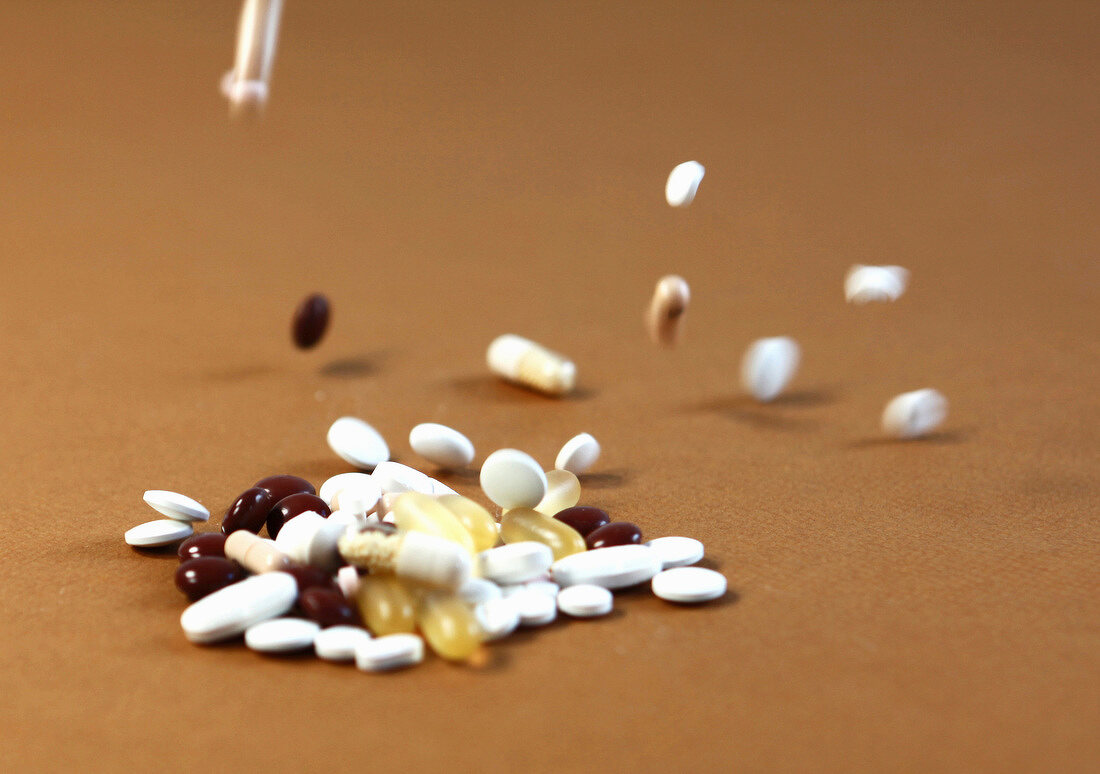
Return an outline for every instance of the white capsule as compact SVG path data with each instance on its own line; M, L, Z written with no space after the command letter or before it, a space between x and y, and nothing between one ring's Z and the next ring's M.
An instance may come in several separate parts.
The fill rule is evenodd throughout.
M275 545L282 553L298 563L313 565L327 571L335 571L341 564L337 543L347 530L347 524L340 521L335 522L312 511L306 511L286 522L275 539Z
M771 401L781 393L796 373L800 359L800 348L794 340L788 337L771 337L756 340L747 350L742 361L741 379L744 389L761 402Z
M533 541L522 541L485 550L478 554L480 573L483 577L498 584L512 584L521 583L538 578L546 573L553 562L553 551L545 544Z
M573 554L557 561L551 566L551 573L554 580L564 587L582 584L594 584L610 589L629 587L649 580L661 571L661 559L655 550L643 545L621 545Z
M689 161L680 164L673 168L667 179L665 191L666 200L671 207L685 207L691 204L705 173L703 165L696 161Z
M221 90L228 97L235 114L250 114L259 113L266 103L277 42L283 0L244 0L238 26L237 45L234 66L221 80Z
M321 486L317 494L333 510L339 507L336 503L338 495L346 488L354 484L361 484L368 487L377 486L369 474L358 472L350 472L335 475L326 480Z
M609 614L613 607L613 598L611 592L601 586L590 584L578 584L561 590L557 596L557 607L564 613L573 617L595 617Z
M286 653L313 647L315 637L320 630L319 625L315 622L297 618L277 618L253 624L245 632L245 644L252 650L268 653Z
M423 660L424 654L423 640L415 634L398 633L358 642L355 651L356 666L362 671L385 671L419 664Z
M864 304L870 302L885 302L894 301L904 293L908 281L909 273L905 268L898 266L870 266L855 264L847 272L844 285L846 299L849 303Z
M521 451L514 449L501 449L491 453L482 465L480 476L480 484L487 497L500 507L506 509L521 507L534 508L546 494L548 483L545 473L532 457Z
M313 645L316 655L323 660L341 662L354 660L357 647L361 644L371 639L371 635L365 629L355 626L339 625L323 629L316 634Z
M518 611L521 625L526 626L539 626L549 624L555 620L557 612L556 595L552 595L533 590L525 590L506 598L513 603Z
M510 599L499 598L487 600L479 604L474 608L475 616L488 640L498 640L511 634L519 626L520 620L519 611L514 601Z
M689 565L696 563L704 557L704 545L696 539L684 537L661 537L644 543L657 552L661 560L663 569Z
M143 496L144 501L154 509L168 518L188 522L203 522L209 519L209 511L194 499L175 492L164 490L147 490Z
M358 418L347 416L337 419L330 427L327 434L327 441L331 449L343 460L356 467L370 470L389 459L389 449L383 437L369 424Z
M190 523L171 519L162 519L147 522L133 527L125 532L124 537L127 544L136 547L149 548L169 545L181 541L194 533L194 529Z
M336 574L336 583L347 600L355 600L360 584L360 576L358 570L354 566L346 565L338 570Z
M410 431L409 442L413 451L442 468L463 468L471 463L475 455L475 447L465 435L445 425L434 423L422 423L417 425Z
M434 480L425 474L409 466L391 461L379 463L371 476L379 486L384 495L393 494L400 494L411 491L430 495L434 494Z
M185 634L190 641L201 644L227 639L241 634L254 624L281 615L289 610L297 598L298 590L297 582L293 576L283 572L269 572L250 577L214 592L191 604L181 615L180 622Z
M481 578L471 577L457 590L457 594L466 604L474 605L494 599L502 598L502 590L500 586L488 580Z
M491 371L501 378L550 395L562 395L573 391L576 379L576 368L572 361L528 339L512 334L505 334L493 340L487 351L487 362Z
M683 603L699 603L719 598L725 594L727 587L726 578L716 571L697 567L680 567L663 571L654 577L651 584L654 594L667 601Z
M882 417L882 427L886 433L901 438L917 438L925 435L936 429L946 418L948 407L947 400L938 390L926 388L897 395L886 405Z
M555 468L569 471L578 476L588 471L597 461L601 452L600 444L591 434L584 432L573 437L563 445L555 460Z

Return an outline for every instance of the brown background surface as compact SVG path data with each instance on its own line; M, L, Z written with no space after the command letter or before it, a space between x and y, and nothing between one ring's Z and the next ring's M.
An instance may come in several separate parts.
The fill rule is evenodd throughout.
M321 770L1086 771L1100 758L1100 610L1097 602L1098 376L1097 3L463 3L288 3L269 112L262 125L230 125L216 83L231 60L237 2L3 2L0 6L0 354L4 492L0 534L0 768ZM318 481L347 468L326 449L327 424L349 412L376 424L401 460L415 464L406 433L417 421L451 422L487 452L518 445L548 464L566 437L590 430L606 451L582 498L658 534L696 535L732 586L728 599L699 609L675 609L642 592L620 595L616 616L523 633L493 647L494 663L480 672L434 661L387 677L309 660L263 659L240 646L197 648L182 638L172 557L147 558L124 546L122 531L155 515L140 500L146 487L193 494L216 514L260 475L290 471ZM583 387L574 399L551 401L493 381L482 363L487 342L506 330L528 335L574 357ZM790 395L766 407L739 397L740 354L753 338L780 333L800 340L805 360ZM891 395L935 385L952 403L944 431L920 443L883 440L877 418ZM694 292L684 346L666 353L647 342L640 319L655 279L681 272ZM841 281L851 262L902 264L912 270L911 290L895 305L846 306ZM318 351L294 351L286 329L299 297L317 288L334 300L334 326ZM695 157L709 170L692 208L672 211L661 195L669 168ZM447 477L463 493L477 492L473 476Z

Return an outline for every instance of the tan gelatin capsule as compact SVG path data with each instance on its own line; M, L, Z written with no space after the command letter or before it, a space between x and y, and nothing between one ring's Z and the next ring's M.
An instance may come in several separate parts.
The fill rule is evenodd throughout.
M455 515L434 496L412 492L407 492L399 496L393 506L394 524L400 529L420 532L436 535L459 544L472 554L476 552L474 542L470 534Z
M487 509L470 499L460 495L446 495L438 498L438 502L449 510L467 531L472 539L475 551L479 552L496 546L499 541L499 531L496 521Z
M572 361L528 339L512 334L505 334L494 339L487 350L487 360L490 370L501 378L550 395L562 395L573 391L576 379L576 368Z
M516 508L506 512L502 518L500 536L505 544L532 541L543 543L551 549L555 561L586 550L585 539L574 529L563 522L532 509L524 508Z
M546 494L540 502L535 506L535 510L547 516L553 516L561 511L574 506L579 502L581 491L580 481L575 474L566 470L554 469L546 472L548 484Z
M417 621L421 632L435 653L448 660L461 661L468 659L477 651L485 636L470 606L458 597L436 594L427 594L419 607Z
M375 636L381 636L398 633L407 633L415 631L415 596L408 586L393 576L383 575L369 575L361 577L356 599L357 607L363 621Z
M283 570L290 566L290 559L276 547L274 541L262 538L246 530L237 530L227 537L224 546L225 558L235 560L249 571L257 574Z
M683 278L676 275L668 275L658 280L646 317L646 323L649 334L654 343L667 347L675 346L679 340L683 326L683 321L690 297L689 286Z

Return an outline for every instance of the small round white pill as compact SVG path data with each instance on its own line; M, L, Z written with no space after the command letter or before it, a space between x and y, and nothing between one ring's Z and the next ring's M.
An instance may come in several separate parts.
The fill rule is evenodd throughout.
M126 531L124 536L127 544L136 547L156 547L170 545L180 541L192 535L194 531L191 523L170 519L162 519L147 522L134 527Z
M609 614L613 607L613 597L610 591L603 587L591 584L578 584L561 590L557 596L557 605L562 612L573 617L595 617Z
M434 494L434 480L425 474L407 465L391 461L386 461L379 464L372 473L372 477L381 489L383 495L390 494L400 494L411 491L430 495Z
M705 173L705 167L697 161L688 161L675 166L667 178L665 192L666 200L671 207L685 207L691 204Z
M242 633L254 624L286 613L294 603L298 595L297 581L292 575L276 571L250 576L244 580L216 591L191 604L181 615L180 622L185 634L190 641L201 644L227 639Z
M434 423L422 423L417 425L410 431L409 442L413 451L442 468L463 468L471 463L475 455L475 447L465 435L445 425Z
M654 594L667 601L682 603L697 603L716 599L726 594L727 584L725 577L716 571L697 567L680 567L663 571L654 577L651 584Z
M889 401L882 414L882 427L888 434L904 439L921 437L936 429L946 418L948 407L947 400L938 390L928 388L900 394Z
M553 563L552 549L545 544L533 541L522 541L484 550L478 556L481 576L498 584L512 584L521 583L538 578L546 573Z
M594 584L610 589L629 587L649 580L661 571L661 559L655 550L643 545L621 545L578 553L560 559L551 566L551 573L554 580L564 587L582 584Z
M800 348L794 340L788 337L770 337L756 340L747 350L742 361L741 377L743 388L761 402L771 401L781 393L796 373L800 359Z
M550 595L534 590L527 589L506 598L514 604L518 612L521 626L539 626L549 624L555 620L557 612L557 606L556 595Z
M143 496L144 501L157 511L167 517L178 521L195 522L203 522L208 520L210 515L208 510L194 499L175 492L164 490L147 490Z
M480 484L487 497L500 507L506 509L522 507L534 508L546 494L548 483L544 471L530 455L515 449L500 449L490 454L483 464L480 473Z
M327 441L331 449L343 460L356 467L370 470L389 459L389 449L383 437L370 425L364 421L355 417L346 416L336 420L330 427L327 434Z
M846 274L844 288L846 299L849 303L862 304L870 302L893 302L904 293L908 282L909 272L901 266L869 266L856 264L852 266Z
M649 541L645 544L656 551L661 560L663 569L691 565L702 559L704 555L704 545L696 539L684 537L662 537Z
M333 509L337 507L336 502L339 494L346 488L355 484L360 484L367 487L377 487L376 483L369 474L358 472L350 472L335 475L326 480L321 486L317 495Z
M357 667L364 671L382 671L415 665L421 662L424 656L423 640L415 634L398 633L358 642L355 649L355 659Z
M476 605L494 599L502 598L502 588L496 584L483 578L470 577L457 591L457 595L467 604Z
M252 650L268 653L281 653L297 651L312 647L316 636L320 629L319 625L315 622L297 618L276 618L251 625L245 632L245 643Z
M578 476L588 471L597 461L601 452L600 444L591 434L584 432L573 437L563 445L556 458L554 467L557 469L566 470Z
M316 655L323 660L341 662L354 660L356 649L360 644L370 640L371 636L365 629L355 626L339 625L320 630L316 635L313 644Z
M487 640L497 640L507 636L518 628L520 621L519 611L512 599L497 598L480 603L475 608L475 616L485 635Z

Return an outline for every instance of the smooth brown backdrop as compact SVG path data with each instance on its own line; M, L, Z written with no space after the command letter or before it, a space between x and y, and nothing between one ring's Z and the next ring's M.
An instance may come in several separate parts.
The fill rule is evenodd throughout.
M231 125L216 83L231 60L237 2L3 2L0 6L0 368L4 496L0 524L0 769L91 770L1090 771L1100 757L1100 606L1097 601L1098 380L1098 4L1089 3L288 2L268 115L260 125ZM179 489L221 514L235 495L265 473L293 472L319 481L346 468L324 445L327 424L346 412L364 417L386 434L398 459L418 464L405 439L413 423L442 420L470 434L480 452L519 445L550 465L560 443L580 430L595 433L606 451L583 496L648 533L696 535L732 587L721 603L679 610L640 592L621 595L612 618L556 625L493 645L494 663L480 672L438 662L384 677L315 661L261 658L240 646L197 648L182 638L171 557L148 558L124 546L123 530L155 515L140 500L144 488ZM557 402L494 382L482 364L486 343L506 330L529 335L575 358L580 394ZM761 407L738 395L739 359L751 339L780 333L801 341L805 361L788 397ZM927 385L944 391L952 408L943 432L915 444L882 439L877 418L890 396ZM688 278L694 295L682 348L663 352L648 343L640 320L656 278L672 271ZM913 271L910 291L894 305L845 305L842 276L852 262L901 264ZM333 298L334 327L316 352L293 350L287 324L299 297L317 289ZM708 170L693 207L672 211L661 194L670 167L696 157ZM446 478L465 494L478 492L473 474Z

